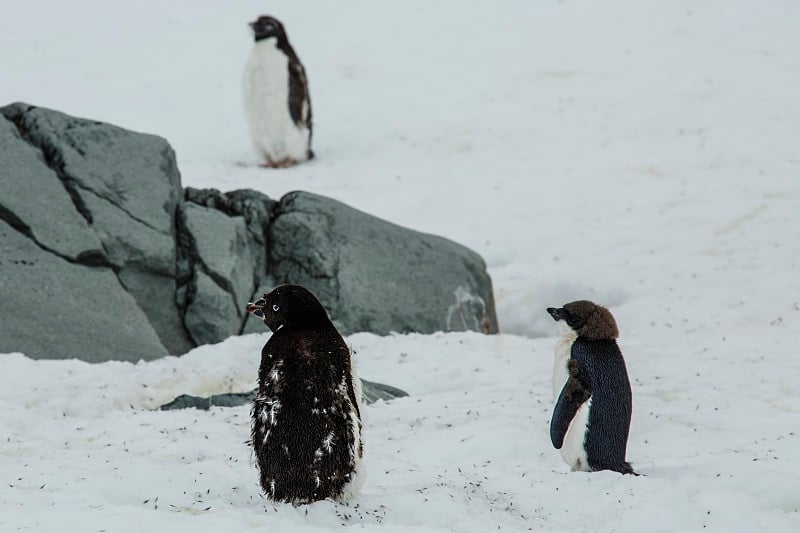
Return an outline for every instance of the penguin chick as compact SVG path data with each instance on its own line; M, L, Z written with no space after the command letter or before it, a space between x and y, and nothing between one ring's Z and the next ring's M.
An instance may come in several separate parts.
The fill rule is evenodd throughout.
M258 391L252 407L251 437L263 492L271 500L296 504L304 504L328 498L344 501L355 495L360 487L360 468L362 455L361 384L353 369L349 348L330 320L323 306L311 292L298 285L281 285L256 302L247 305L246 310L261 318L273 333L262 350L258 379Z
M547 308L548 312L559 325L561 335L556 347L553 389L558 392L550 429L552 443L573 471L588 471L611 470L626 474L638 475L626 460L626 450L632 411L632 394L624 359L616 341L618 329L613 316L607 309L584 299L566 304L561 308Z
M245 69L243 86L245 114L252 139L265 167L287 167L312 158L311 142L312 132L312 112L305 69L291 45L281 22L271 16L261 16L250 24L254 35L255 43Z

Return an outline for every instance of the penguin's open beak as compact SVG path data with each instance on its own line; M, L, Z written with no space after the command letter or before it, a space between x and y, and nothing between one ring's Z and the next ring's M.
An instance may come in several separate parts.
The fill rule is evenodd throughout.
M254 315L260 318L264 319L264 314L263 310L267 302L263 299L259 299L258 301L254 302L248 303L246 307L246 312Z
M564 315L563 310L562 308L555 308L549 307L551 308L547 308L547 312L552 316L554 320L558 321L564 319Z

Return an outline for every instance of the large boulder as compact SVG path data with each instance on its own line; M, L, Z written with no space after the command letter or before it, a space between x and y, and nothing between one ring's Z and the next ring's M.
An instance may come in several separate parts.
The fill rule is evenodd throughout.
M288 193L279 203L254 190L182 189L173 151L165 139L20 103L0 108L0 309L0 352L21 351L33 357L79 358L87 361L152 359L167 354L181 355L196 345L221 341L229 336L265 330L264 324L243 313L246 302L284 282L305 285L321 299L341 332L426 332L455 330L498 331L490 281L480 256L453 241L399 227L325 197L303 192Z
M361 331L385 334L392 333L476 330L495 334L498 330L491 281L482 257L467 248L444 238L407 229L367 214L332 199L306 192L292 192L282 198L271 223L268 260L272 277L278 283L291 283L305 286L324 302L334 322L343 334Z
M11 171L1 178L3 190L15 191L18 198L10 210L25 214L20 220L31 228L30 232L45 248L82 264L104 265L112 268L127 291L137 302L169 353L183 353L194 346L183 328L175 298L175 270L176 242L174 218L182 193L179 174L171 146L161 137L128 131L112 125L73 117L48 109L17 103L0 109L0 114L13 124L17 132L14 152L6 154ZM64 242L76 241L70 246L54 246L44 229L74 235ZM48 213L46 203L55 205L59 210ZM39 220L33 220L30 211L42 213ZM36 160L30 161L30 151L38 152ZM38 195L31 187L39 188Z

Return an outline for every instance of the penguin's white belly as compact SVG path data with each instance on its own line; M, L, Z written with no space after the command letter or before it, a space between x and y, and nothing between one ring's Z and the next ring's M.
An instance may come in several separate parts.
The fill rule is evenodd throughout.
M299 161L307 159L310 131L306 128L298 128L292 119L289 109L289 59L276 45L277 40L272 38L256 42L245 70L244 85L245 111L252 139L257 149L266 162L276 164L288 159Z
M591 471L588 460L585 448L585 442L589 416L590 406L593 399L590 397L577 411L566 433L560 452L563 460L570 466L573 471Z
M553 371L553 399L556 403L561 392L569 377L567 363L571 356L571 352L572 344L578 335L563 321L559 321L558 324L560 331L560 337L555 346L555 355Z

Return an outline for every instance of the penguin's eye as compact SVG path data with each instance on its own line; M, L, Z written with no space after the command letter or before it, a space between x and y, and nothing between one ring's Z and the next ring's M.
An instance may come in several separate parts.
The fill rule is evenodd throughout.
M580 321L577 316L571 314L568 310L564 309L563 314L564 319L568 325L574 329L580 327Z
M567 315L565 318L567 323L571 328L576 329L580 328L583 324L584 321L578 317L574 315Z
M274 29L274 28L273 24L269 23L267 23L263 26L263 30L267 32L273 31Z
M275 313L276 312L281 308L276 304L273 304L272 309Z

